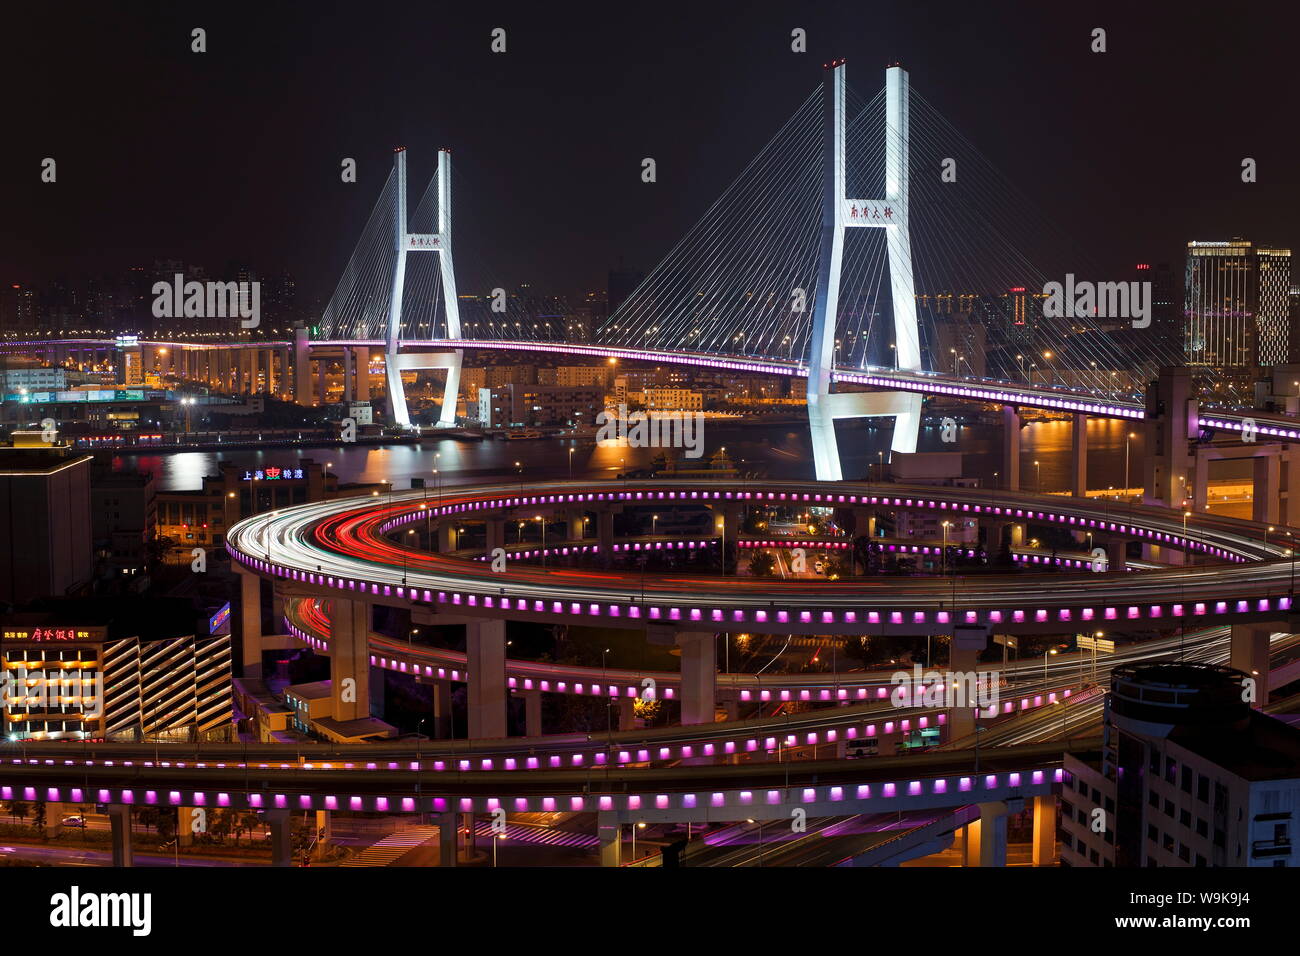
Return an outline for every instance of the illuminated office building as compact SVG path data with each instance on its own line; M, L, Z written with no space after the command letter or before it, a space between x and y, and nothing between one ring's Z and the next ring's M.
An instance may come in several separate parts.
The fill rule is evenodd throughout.
M1188 365L1221 368L1271 367L1288 361L1290 354L1290 250L1262 246L1241 238L1225 242L1188 242L1186 262L1184 320L1185 359Z

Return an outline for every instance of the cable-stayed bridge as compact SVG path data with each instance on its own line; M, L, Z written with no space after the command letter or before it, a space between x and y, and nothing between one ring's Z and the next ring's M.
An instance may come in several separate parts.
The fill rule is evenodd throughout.
M1146 415L1142 387L1163 367L1182 365L1182 344L1147 324L1094 309L1094 313L1049 319L1035 290L1073 274L1101 277L1068 242L911 84L901 65L887 67L884 87L868 99L849 87L843 60L827 64L825 78L660 263L603 324L585 337L543 305L499 288L490 269L476 271L456 256L450 151L440 150L437 173L408 212L406 150L395 150L394 166L311 339L302 329L293 342L175 344L165 366L182 363L182 376L251 390L256 385L301 402L311 394L311 360L338 357L344 362L347 397L369 397L369 350L382 348L393 422L405 427L411 421L401 383L403 370L446 368L439 425L452 427L465 349L557 353L806 378L810 428L818 477L841 477L834 421L863 416L894 417L893 449L914 451L922 398L927 394L1138 420ZM1259 431L1269 437L1296 438L1300 425L1283 415L1243 415L1244 399L1237 408L1201 415L1190 427Z

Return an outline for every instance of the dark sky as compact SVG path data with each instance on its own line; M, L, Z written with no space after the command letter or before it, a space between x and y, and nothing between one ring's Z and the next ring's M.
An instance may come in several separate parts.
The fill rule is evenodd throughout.
M393 144L409 146L414 193L432 173L437 146L452 146L465 194L457 206L459 234L483 249L509 280L569 294L602 285L610 266L652 267L820 81L822 61L845 55L855 87L874 94L884 64L899 58L913 82L1038 208L1086 247L1091 260L1118 269L1140 260L1181 262L1180 247L1189 238L1253 237L1262 242L1300 243L1300 144L1295 3L925 3L604 2L600 3L262 3L11 3L0 16L0 70L5 96L4 146L0 153L0 282L111 272L160 257L203 263L218 274L229 260L245 260L264 273L287 267L312 293L331 290L390 167ZM58 161L58 183L40 183L40 161L48 155ZM357 158L359 183L340 183L341 158ZM189 30L207 28L208 53L191 54ZM1259 161L1259 183L1239 181L1243 156ZM1089 53L1090 30L1107 29L1109 52ZM808 30L809 53L789 52L793 27ZM640 182L640 159L657 159L659 183ZM507 54L489 52L490 30L508 30Z

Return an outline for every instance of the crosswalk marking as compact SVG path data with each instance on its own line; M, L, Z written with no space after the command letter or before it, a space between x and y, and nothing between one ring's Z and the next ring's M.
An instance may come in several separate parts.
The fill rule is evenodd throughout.
M511 823L506 823L506 839L524 843L558 846L593 848L599 845L599 839L594 835L561 830L555 828ZM476 835L489 838L493 835L492 820L480 820L476 827Z
M377 866L388 866L414 848L424 844L438 835L438 827L415 827L393 833L340 865L346 867Z

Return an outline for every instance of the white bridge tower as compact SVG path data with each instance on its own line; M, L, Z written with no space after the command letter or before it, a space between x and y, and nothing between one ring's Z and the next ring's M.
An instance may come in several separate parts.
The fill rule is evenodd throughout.
M922 396L910 393L832 393L836 323L846 227L884 228L885 232L893 306L897 368L917 372L921 367L909 230L908 151L909 133L908 74L897 64L886 69L885 168L885 196L881 199L853 199L846 196L845 117L845 60L828 63L823 134L825 170L820 255L810 348L807 400L816 476L820 480L842 480L842 470L833 422L839 418L895 416L892 451L914 453L920 422Z
M397 254L387 327L385 365L390 408L393 422L407 429L411 423L401 378L402 370L446 368L447 374L438 427L454 427L463 353L461 349L443 353L400 353L401 315L407 253L432 252L439 256L448 338L460 339L461 331L451 243L451 158L449 149L439 149L438 170L437 232L427 234L408 233L405 146L395 149L395 167L397 194L396 241Z

